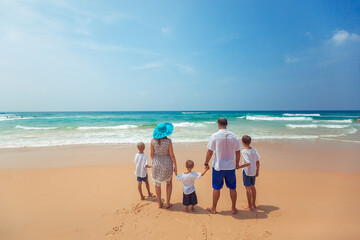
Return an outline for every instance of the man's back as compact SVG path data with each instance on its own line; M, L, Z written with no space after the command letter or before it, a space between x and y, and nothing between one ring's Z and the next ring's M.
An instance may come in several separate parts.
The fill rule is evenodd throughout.
M236 158L235 151L240 151L240 143L238 138L235 134L231 132L226 129L221 129L212 135L208 144L208 149L209 149L215 152L214 163L213 161L213 166L216 171L223 170L231 170L235 169L236 165Z

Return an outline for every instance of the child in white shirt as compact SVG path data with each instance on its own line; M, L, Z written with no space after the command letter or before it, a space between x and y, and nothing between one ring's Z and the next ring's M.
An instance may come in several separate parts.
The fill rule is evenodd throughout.
M198 203L197 201L197 197L195 191L194 183L195 179L199 179L200 178L205 174L208 169L205 169L203 173L192 172L192 170L194 166L194 162L191 160L187 160L186 163L186 168L187 170L179 175L176 176L176 179L183 182L183 205L185 206L184 211L188 213L188 208L190 204L191 206L191 210L194 211L194 206Z
M255 201L256 199L256 195L255 180L259 175L260 162L259 161L260 157L255 148L254 148L250 146L251 142L251 137L245 134L242 138L242 142L245 148L241 150L241 154L243 158L243 164L238 168L243 168L243 183L246 189L246 193L248 202L248 206L243 206L243 208L250 210L256 209Z
M135 156L134 162L136 165L135 175L137 176L138 186L138 190L140 194L141 200L144 200L145 198L142 192L142 182L146 182L145 183L148 193L148 197L152 196L149 185L148 178L147 168L152 168L148 164L147 160L147 156L148 155L144 154L145 144L141 142L137 144L137 147L139 151Z

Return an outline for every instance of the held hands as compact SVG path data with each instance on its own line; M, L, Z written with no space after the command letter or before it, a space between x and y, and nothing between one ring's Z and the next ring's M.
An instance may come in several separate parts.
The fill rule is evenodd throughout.
M179 175L177 173L177 166L174 166L174 171L175 175Z
M240 169L241 168L239 164L236 164L236 169Z

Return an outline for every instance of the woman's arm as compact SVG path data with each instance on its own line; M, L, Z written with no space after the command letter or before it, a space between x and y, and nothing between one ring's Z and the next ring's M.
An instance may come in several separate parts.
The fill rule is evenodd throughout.
M150 143L150 153L151 161L153 159L154 155L154 148L152 142L153 144L153 138Z
M169 153L173 163L174 167L174 172L177 176L177 165L175 155L173 149L172 141L170 139L169 148Z

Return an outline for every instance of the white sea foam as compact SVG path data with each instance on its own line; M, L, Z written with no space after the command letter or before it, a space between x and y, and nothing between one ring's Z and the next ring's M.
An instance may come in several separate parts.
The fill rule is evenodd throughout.
M217 122L215 121L206 121L202 123L206 124L215 124Z
M203 114L207 112L205 112L182 112L182 114Z
M347 119L343 120L315 120L314 123L352 123L352 120L350 119Z
M270 135L266 136L262 135L252 135L252 138L255 139L315 139L319 138L319 136L313 135Z
M32 117L22 117L24 118L18 117L14 117L8 118L2 117L1 116L0 121L7 121L20 120L35 119Z
M14 128L18 129L29 130L49 130L56 129L59 127L29 127L18 125Z
M319 127L327 128L340 129L349 127L351 125L319 125Z
M206 125L202 123L183 122L179 122L181 123L173 123L173 126L176 127L203 127Z
M246 116L243 116L239 117L236 118L240 119L244 119L245 117Z
M283 116L305 116L305 117L307 116L312 117L310 116L320 117L321 115L317 113L312 114L296 113L284 113Z
M133 125L119 125L117 126L82 126L77 128L77 129L82 130L91 130L108 129L127 129L136 128L139 126Z
M317 128L319 127L315 124L306 124L302 125L290 124L285 125L290 128Z
M246 116L246 120L252 120L269 121L309 121L314 120L310 117L280 117L262 116Z

